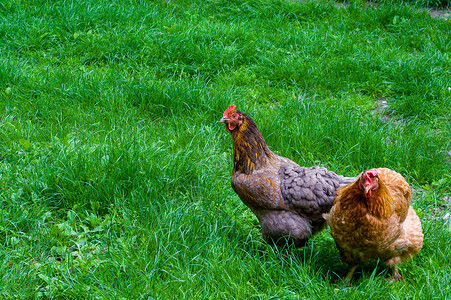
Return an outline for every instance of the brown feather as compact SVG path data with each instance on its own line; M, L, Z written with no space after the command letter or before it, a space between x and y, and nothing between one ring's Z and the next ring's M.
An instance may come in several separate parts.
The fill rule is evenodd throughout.
M232 131L234 158L234 172L240 172L245 174L249 174L258 169L266 165L269 161L275 157L274 153L269 149L261 133L254 122L249 116L242 112L236 111L238 113L243 116L243 124L237 129Z

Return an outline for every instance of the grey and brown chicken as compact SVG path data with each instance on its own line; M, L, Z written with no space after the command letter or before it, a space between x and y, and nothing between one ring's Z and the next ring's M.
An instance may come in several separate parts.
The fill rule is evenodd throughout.
M236 105L231 105L224 113L220 122L225 123L226 130L230 132L233 140L233 168L231 182L232 187L246 206L255 214L259 221L263 238L268 242L276 244L293 244L297 247L302 247L311 236L325 227L325 221L322 214L329 212L337 189L354 181L354 177L344 177L322 167L302 167L288 158L277 155L270 150L255 123L248 115L236 109Z

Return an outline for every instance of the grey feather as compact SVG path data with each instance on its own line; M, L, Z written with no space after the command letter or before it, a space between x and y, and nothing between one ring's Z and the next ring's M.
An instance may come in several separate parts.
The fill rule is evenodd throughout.
M290 206L299 211L311 211L319 209L318 214L325 213L329 211L332 205L336 190L341 187L351 183L356 179L353 177L344 177L322 167L302 167L295 165L290 165L286 164L281 166L279 171L280 181L280 186L283 199L287 200Z

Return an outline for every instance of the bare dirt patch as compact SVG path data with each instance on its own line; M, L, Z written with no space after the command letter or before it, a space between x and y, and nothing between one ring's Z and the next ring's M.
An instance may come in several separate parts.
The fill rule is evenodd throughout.
M430 16L434 18L443 18L447 20L449 20L451 17L451 11L447 9L430 9L429 12Z

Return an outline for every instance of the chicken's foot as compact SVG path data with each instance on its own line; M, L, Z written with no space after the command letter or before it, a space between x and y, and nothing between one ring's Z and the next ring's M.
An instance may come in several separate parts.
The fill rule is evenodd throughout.
M389 281L393 282L397 282L396 281L402 282L404 281L401 275L400 274L398 269L396 265L392 265L393 274L393 278Z

